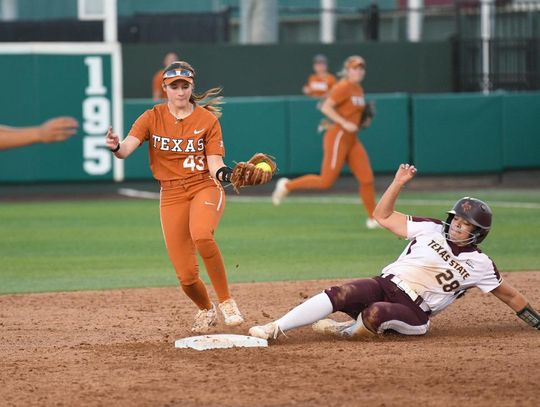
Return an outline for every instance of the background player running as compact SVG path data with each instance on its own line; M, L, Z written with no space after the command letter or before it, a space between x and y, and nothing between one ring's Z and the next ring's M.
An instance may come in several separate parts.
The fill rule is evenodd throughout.
M321 54L317 54L313 59L313 73L308 77L306 82L302 89L304 94L315 98L321 98L325 97L336 82L336 77L328 71L327 59L325 55Z
M333 87L322 105L321 110L333 123L324 134L323 145L323 158L320 175L311 174L290 180L286 178L279 179L272 196L273 205L279 205L288 193L296 190L307 189L327 189L332 186L346 163L360 184L359 193L365 207L368 217L365 225L370 229L378 228L378 224L373 218L373 211L375 207L375 200L374 177L367 152L357 137L363 112L365 107L364 93L361 83L365 76L365 60L359 56L351 56L344 61L342 73L343 78Z
M390 330L407 335L421 335L428 332L431 316L442 311L469 288L477 287L483 292L489 292L513 309L519 317L533 327L540 329L540 315L533 309L524 296L502 278L492 260L478 248L477 244L481 243L490 231L492 219L492 213L488 205L478 199L466 197L459 200L448 213L447 222L442 222L436 219L412 217L395 211L394 206L402 187L414 177L416 170L414 166L402 164L397 171L394 179L380 200L374 212L375 219L385 228L410 242L397 260L383 269L381 276L368 279L359 279L343 285L329 288L296 307L278 320L265 325L252 327L249 331L250 335L262 338L276 338L280 331L285 331L313 323L313 329L318 332L346 337L371 336ZM321 319L338 310L345 313L354 319L344 322L337 322L331 319Z

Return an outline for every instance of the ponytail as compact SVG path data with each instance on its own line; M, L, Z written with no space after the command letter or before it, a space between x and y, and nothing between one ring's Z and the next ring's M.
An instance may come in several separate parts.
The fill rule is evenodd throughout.
M221 93L222 89L221 87L217 87L209 89L201 94L192 93L190 100L190 102L194 104L199 105L209 111L213 114L219 119L222 115L222 109L220 105L223 104L223 97L218 95ZM200 104L201 101L204 101L205 103Z

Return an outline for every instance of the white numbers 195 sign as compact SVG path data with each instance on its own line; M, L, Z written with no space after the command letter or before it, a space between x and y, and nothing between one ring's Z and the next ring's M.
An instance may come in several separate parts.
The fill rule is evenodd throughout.
M84 171L90 175L103 175L111 171L112 165L112 157L105 143L105 135L111 123L111 101L106 97L107 89L103 83L103 57L95 56L84 58L84 62L88 69L88 85L85 90L85 98L82 105L83 129L85 135L83 141L83 153L84 161L83 165Z

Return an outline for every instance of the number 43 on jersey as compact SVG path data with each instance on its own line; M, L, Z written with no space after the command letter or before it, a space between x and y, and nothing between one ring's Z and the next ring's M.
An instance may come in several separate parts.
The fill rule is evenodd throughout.
M189 155L184 159L183 163L183 167L186 168L190 169L192 172L196 169L200 171L204 170L205 168L205 156L201 155L193 156L195 155Z

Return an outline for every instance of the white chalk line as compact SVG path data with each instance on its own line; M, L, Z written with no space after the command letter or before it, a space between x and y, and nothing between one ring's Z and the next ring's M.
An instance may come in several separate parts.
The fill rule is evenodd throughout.
M361 205L359 197L318 196L308 197L305 196L301 197L287 197L284 204L328 204ZM159 199L160 194L155 192L145 191L127 188L120 188L117 193L123 196L142 199ZM531 209L535 210L540 209L540 203L518 202L489 201L489 205L495 207L525 209ZM403 205L424 206L447 206L453 202L447 200L399 199L398 203ZM230 202L247 203L271 203L271 196L228 196L226 200Z

